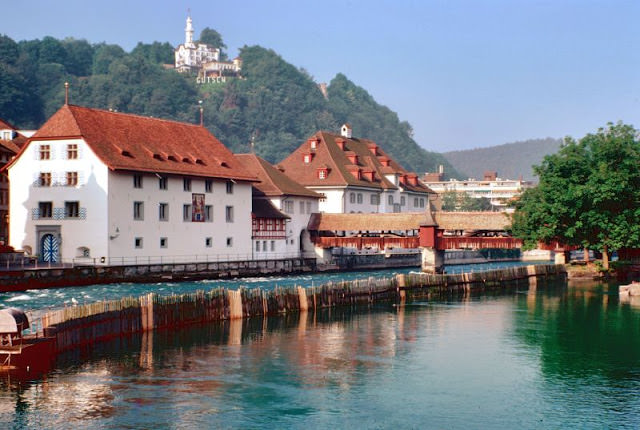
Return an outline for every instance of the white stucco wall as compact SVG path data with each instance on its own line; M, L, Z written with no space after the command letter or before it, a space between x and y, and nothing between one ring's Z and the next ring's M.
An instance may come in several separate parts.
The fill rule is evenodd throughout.
M308 234L301 234L306 231L311 214L319 212L319 208L318 199L312 198L288 196L290 197L275 197L270 199L273 205L291 217L286 226L286 232L287 236L286 243L285 252L291 255L295 254L299 255L301 248L303 252L309 252L313 251L314 247L310 240ZM293 211L289 212L285 212L285 200L293 203ZM301 202L304 208L301 212Z
M53 141L32 141L16 162L9 168L10 188L10 245L17 249L31 248L33 254L40 254L40 245L36 232L40 229L50 228L59 231L60 256L65 262L79 256L79 247L89 247L91 257L108 256L107 231L107 214L108 172L107 168L81 139ZM69 219L59 215L64 212L65 201L78 201L82 216L78 218ZM38 219L37 210L40 202L50 202L58 215L48 219ZM52 186L40 186L36 185L41 172L49 172L52 176ZM39 149L41 144L48 144L51 149L51 158L47 160L39 160ZM78 172L78 186L66 186L66 172ZM78 144L78 159L67 159L67 144Z
M165 261L170 261L173 257L191 261L215 257L220 258L252 258L251 224L251 185L244 183L234 183L232 194L226 194L226 180L212 180L212 192L205 192L205 178L191 178L191 191L183 191L183 176L168 176L167 190L160 189L158 176L151 174L143 175L142 188L134 188L132 173L111 172L109 176L110 189L113 190L109 197L109 234L116 237L110 241L110 254L112 258L137 259L141 261L146 257L166 257ZM213 205L213 220L209 222L183 221L183 205L192 203L192 193L205 194L205 205ZM134 220L134 202L143 202L144 210L143 220ZM168 203L168 221L159 220L159 203ZM226 206L233 206L233 222L226 222ZM136 238L142 238L142 247L136 248ZM161 238L166 238L166 247L161 247ZM227 246L227 238L231 238L232 246ZM207 238L211 238L211 246L207 246Z

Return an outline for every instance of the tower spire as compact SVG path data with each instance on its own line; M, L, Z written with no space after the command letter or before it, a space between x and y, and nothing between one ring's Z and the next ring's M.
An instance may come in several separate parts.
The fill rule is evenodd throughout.
M188 16L186 21L185 36L185 47L195 47L193 41L193 36L194 32L192 23L192 19L190 13L190 9L188 9Z
M69 103L69 83L67 82L64 83L65 91L65 105L68 105Z

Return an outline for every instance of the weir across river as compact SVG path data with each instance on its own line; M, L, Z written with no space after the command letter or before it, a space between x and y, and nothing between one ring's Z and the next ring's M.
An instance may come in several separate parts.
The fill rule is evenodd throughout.
M467 294L473 291L504 289L522 283L528 284L545 280L566 279L566 271L563 265L537 265L514 267L483 272L456 274L403 274L388 278L376 278L330 283L321 286L277 288L272 290L252 289L229 290L225 288L217 288L207 292L199 291L189 294L162 296L152 293L137 298L129 297L120 299L64 308L43 314L39 320L31 323L39 329L37 335L25 338L20 354L7 357L0 350L0 359L20 368L46 368L60 352L115 338L152 330L169 329L196 324L205 324L218 321L312 311L328 308L351 306L370 306L379 302L401 302L418 298L439 297L448 294Z

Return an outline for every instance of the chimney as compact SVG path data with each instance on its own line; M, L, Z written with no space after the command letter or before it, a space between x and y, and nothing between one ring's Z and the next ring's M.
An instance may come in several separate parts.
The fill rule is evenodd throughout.
M438 173L440 174L444 174L444 167L442 164L438 166Z
M353 138L352 137L352 130L351 126L347 123L346 123L342 125L341 130L341 135L346 138L349 139Z

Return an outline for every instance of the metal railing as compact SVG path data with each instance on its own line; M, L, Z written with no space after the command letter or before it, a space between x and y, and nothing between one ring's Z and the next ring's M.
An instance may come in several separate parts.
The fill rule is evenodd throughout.
M177 264L217 263L237 262L269 261L316 258L315 252L292 252L286 253L266 252L242 254L201 254L166 256L138 256L116 257L88 257L60 258L54 262L43 262L36 256L22 258L21 261L7 261L0 264L0 270L42 269L69 268L80 266L103 265L110 266Z

